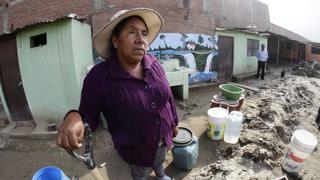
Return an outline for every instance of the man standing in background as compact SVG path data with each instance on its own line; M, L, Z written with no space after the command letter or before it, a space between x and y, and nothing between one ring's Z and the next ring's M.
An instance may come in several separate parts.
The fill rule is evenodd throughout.
M263 44L261 44L261 49L257 52L256 56L258 60L258 68L256 77L257 79L259 78L260 70L262 70L261 75L261 79L264 80L264 72L266 64L268 57L268 53L266 49L265 51L265 45Z

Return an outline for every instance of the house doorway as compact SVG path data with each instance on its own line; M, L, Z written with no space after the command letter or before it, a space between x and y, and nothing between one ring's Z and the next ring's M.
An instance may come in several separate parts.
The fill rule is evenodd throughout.
M219 52L218 59L218 64L217 68L218 76L218 80L223 81L229 81L232 79L233 71L233 53L234 41L233 37L223 36L218 36L218 54Z
M11 117L13 121L26 121L33 120L26 98L21 78L18 60L16 41L15 35L11 35L0 39L0 50L1 48L0 55L0 79L4 96L6 98L2 101L6 101Z

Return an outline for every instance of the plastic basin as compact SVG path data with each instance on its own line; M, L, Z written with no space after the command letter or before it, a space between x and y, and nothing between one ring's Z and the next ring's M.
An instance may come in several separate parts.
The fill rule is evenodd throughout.
M223 84L219 85L219 87L223 96L224 96L228 99L235 100L239 100L240 96L244 93L244 89L230 84Z

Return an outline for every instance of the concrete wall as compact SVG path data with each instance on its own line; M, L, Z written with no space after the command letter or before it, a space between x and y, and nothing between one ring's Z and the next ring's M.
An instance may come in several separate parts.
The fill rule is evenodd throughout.
M269 15L268 6L258 0L204 0L204 11L212 14L216 21L216 26L221 27L245 27L250 24L255 25L257 29L262 30L266 30L269 28L270 20Z
M72 74L77 78L77 82L78 88L82 89L82 85L84 77L85 76L83 75L87 73L87 71L86 67L93 62L92 56L93 52L92 53L91 32L90 25L73 20L71 25L72 26L71 33L71 38L73 57L75 72L75 74Z
M90 36L91 35L90 26L81 23L74 20L65 19L52 23L41 25L26 29L17 34L17 40L19 63L23 83L28 103L35 121L42 121L61 120L66 112L72 108L77 108L80 100L80 89L82 79L86 71L86 66L92 64L92 50ZM30 37L42 33L47 33L47 45L30 48Z
M234 57L233 72L233 76L244 75L256 72L257 68L257 58L254 56L247 56L247 39L252 39L259 40L259 48L262 43L266 45L267 48L267 38L261 36L239 32L234 31L228 32L217 31L216 34L219 35L233 37L234 41Z

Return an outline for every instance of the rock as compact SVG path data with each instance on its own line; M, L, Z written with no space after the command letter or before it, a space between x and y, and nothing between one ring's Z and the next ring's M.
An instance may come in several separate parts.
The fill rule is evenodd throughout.
M268 155L269 157L268 152L266 149L260 149L258 152L257 159L259 159L259 161L265 161L263 160L268 159Z
M188 105L187 107L187 104L183 103L178 103L179 107L182 109L187 109Z
M234 151L232 147L228 147L226 150L226 151L223 152L223 157L226 158L232 155L233 151Z

